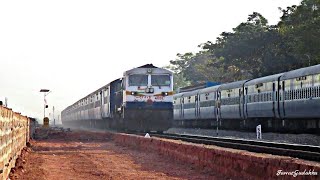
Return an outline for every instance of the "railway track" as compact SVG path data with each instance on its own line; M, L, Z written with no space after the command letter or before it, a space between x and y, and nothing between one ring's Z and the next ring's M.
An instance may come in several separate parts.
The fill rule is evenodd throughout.
M214 145L222 147L238 149L245 150L253 152L270 154L284 156L288 156L308 160L320 162L320 146L314 146L295 144L278 143L272 142L259 141L239 139L216 137L203 136L193 135L171 134L167 134L149 133L151 137L156 137L170 139L180 140L199 144Z

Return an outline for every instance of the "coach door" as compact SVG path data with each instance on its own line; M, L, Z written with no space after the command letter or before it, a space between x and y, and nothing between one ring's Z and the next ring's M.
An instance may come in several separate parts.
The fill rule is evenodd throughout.
M248 98L248 87L245 87L244 90L244 118L246 119L248 116L247 108Z
M278 104L275 97L275 94L277 94L276 86L276 82L273 82L272 91L273 89L272 94L273 109L272 107L273 115L274 119L275 118L279 117L278 108L279 110Z
M285 81L279 81L278 91L277 95L278 94L277 98L279 106L278 110L280 115L280 117L282 120L285 116L284 98L285 90Z
M221 120L221 92L219 88L216 93L216 105L215 103L216 109L216 114L217 122L220 118Z
M243 87L239 88L239 110L240 118L243 119L244 119L244 110L243 112L244 106L244 98L243 91Z
M184 99L183 95L180 99L180 119L183 119L184 115Z
M198 118L200 118L200 97L198 93L195 97L195 116L196 120Z
M104 112L103 114L104 110L103 108L104 106L104 92L102 89L100 92L100 110L101 118L105 117L104 116Z

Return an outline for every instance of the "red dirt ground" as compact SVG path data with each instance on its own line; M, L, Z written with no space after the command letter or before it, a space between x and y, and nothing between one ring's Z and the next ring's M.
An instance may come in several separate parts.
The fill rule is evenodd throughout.
M30 179L45 180L72 179L76 180L81 179L88 179L92 180L97 179L162 179L166 180L169 179L225 179L217 173L209 172L205 170L197 168L195 166L174 161L162 155L154 153L140 151L117 145L109 138L108 134L104 133L92 132L79 131L75 132L63 132L50 134L48 139L44 139L31 142L31 148L25 148L20 159L18 159L16 167L12 171L10 175L10 179L21 179L26 180Z

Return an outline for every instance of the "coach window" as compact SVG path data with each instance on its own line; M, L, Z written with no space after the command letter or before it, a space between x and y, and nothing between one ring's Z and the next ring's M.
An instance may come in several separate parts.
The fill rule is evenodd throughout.
M295 98L295 91L297 90L294 89L290 91L292 91L292 97L291 97L293 101Z
M170 80L170 76L168 75L151 75L151 85L156 86L170 86L171 82Z
M309 88L304 88L304 98L309 98Z
M148 84L148 75L142 74L133 74L135 75L130 75L129 78L129 86L147 86Z
M263 94L266 95L264 97L264 101L269 101L269 97L268 93Z
M309 88L304 88L305 93L305 97L303 98L309 98Z
M286 100L291 100L291 90L289 90L287 91L288 95L288 99Z
M292 91L291 94L292 95L291 98L293 101L295 98L295 91L297 90L294 89L292 90L290 91Z
M288 90L286 91L287 95L287 99L284 100L290 100L291 96L291 94L290 90Z
M284 100L288 100L289 96L289 91L285 91L284 94Z
M294 89L293 92L293 98L294 100L297 99L297 89Z

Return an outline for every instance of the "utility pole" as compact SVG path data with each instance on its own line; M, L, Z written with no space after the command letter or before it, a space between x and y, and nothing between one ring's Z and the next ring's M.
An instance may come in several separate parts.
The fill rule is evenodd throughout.
M53 126L55 126L55 120L54 111L55 109L53 105L53 119L54 121Z
M8 107L8 99L9 98L5 97L5 107Z
M51 91L47 89L42 89L39 91L44 93L44 119L45 117L45 109L48 108L47 101L46 102L46 97L50 92L51 94Z

